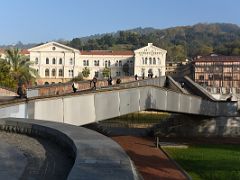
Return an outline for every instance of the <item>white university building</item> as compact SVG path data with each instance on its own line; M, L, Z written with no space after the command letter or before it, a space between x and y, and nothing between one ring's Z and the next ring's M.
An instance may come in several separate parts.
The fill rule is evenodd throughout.
M76 49L66 46L56 42L50 42L45 44L32 48L28 50L30 54L30 59L33 63L33 68L35 68L39 75L39 79L37 80L37 84L46 84L66 82L73 78L77 76L82 72L85 67L90 70L90 74L88 79L92 79L95 75L98 78L103 78L102 72L104 68L108 67L111 71L111 77L131 76L136 74L140 77L146 77L152 73L154 77L165 76L165 67L166 55L167 51L157 47L150 43L146 46L142 48L138 49L134 51L122 51L100 50L80 51Z

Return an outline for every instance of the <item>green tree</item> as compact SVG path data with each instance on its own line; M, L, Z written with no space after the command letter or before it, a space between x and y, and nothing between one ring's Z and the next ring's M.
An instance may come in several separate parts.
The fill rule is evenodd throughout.
M10 74L10 66L6 60L2 59L0 59L0 85L4 87L12 88L16 88L17 83L14 79Z
M111 72L110 68L105 67L102 72L103 77L109 77Z
M70 46L77 49L81 49L82 47L83 46L80 38L74 38L74 40L73 38L71 42L70 40Z
M82 73L83 77L87 78L88 76L89 78L90 73L90 69L86 67L82 70Z
M17 83L23 83L28 85L33 83L34 82L36 77L37 77L37 73L36 70L31 67L32 63L25 57L21 55L18 49L7 49L6 52L7 61L10 66L10 73L11 75Z

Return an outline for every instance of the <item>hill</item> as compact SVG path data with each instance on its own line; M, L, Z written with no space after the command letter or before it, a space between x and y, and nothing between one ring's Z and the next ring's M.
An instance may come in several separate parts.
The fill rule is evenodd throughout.
M81 38L75 38L67 44L75 48L87 50L93 49L128 50L133 50L146 45L148 42L152 42L157 46L167 50L168 51L167 58L169 60L177 61L180 60L184 60L187 58L193 58L198 55L206 55L212 53L216 53L226 55L240 55L240 26L233 24L222 23L218 23L208 24L201 23L191 26L182 26L165 29L143 28L139 28L123 31L119 31L115 33L111 33Z
M225 55L240 55L240 28L238 25L226 23L214 23L208 24L204 23L200 23L192 26L183 26L175 27L164 29L157 29L149 27L147 28L143 28L139 27L134 29L127 30L109 33L92 35L87 37L75 38L70 41L58 40L62 43L81 50L96 50L100 49L109 50L133 50L147 45L148 42L151 42L155 45L164 49L168 50L167 56L167 60L176 61L184 61L186 58L191 59L199 55L206 55L211 53L215 53ZM4 48L12 47L23 48L29 48L34 46L37 44L29 44L25 45L20 42L13 46L5 46Z

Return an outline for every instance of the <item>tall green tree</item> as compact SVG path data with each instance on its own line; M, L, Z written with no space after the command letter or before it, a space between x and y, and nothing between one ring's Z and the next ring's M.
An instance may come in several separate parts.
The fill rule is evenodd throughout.
M21 55L19 50L17 49L7 49L6 52L7 61L10 66L10 73L11 75L17 83L30 85L31 84L35 81L36 76L37 78L37 74L36 70L31 67L32 63L25 57Z
M102 72L103 77L109 77L111 72L110 68L105 67Z

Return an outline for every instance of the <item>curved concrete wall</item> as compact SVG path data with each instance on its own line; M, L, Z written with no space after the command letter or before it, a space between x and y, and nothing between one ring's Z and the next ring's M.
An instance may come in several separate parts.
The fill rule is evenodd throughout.
M11 132L20 133L46 138L55 142L65 149L75 160L74 164L68 177L69 180L82 179L97 180L102 179L131 180L135 180L140 179L135 168L133 164L127 155L123 150L116 142L111 139L96 132L85 128L68 125L59 123L55 123L46 121L40 121L25 119L19 119L10 118L6 119L0 119L0 129Z
M13 117L37 119L46 120L65 123L79 126L115 117L126 114L149 109L171 112L200 115L211 116L237 116L237 102L217 102L204 100L198 97L166 90L167 89L151 86L147 86L143 87L124 89L119 89L100 91L84 94L71 94L66 96L62 96L49 98L30 100L24 103L16 105L16 104L0 108L0 117Z

